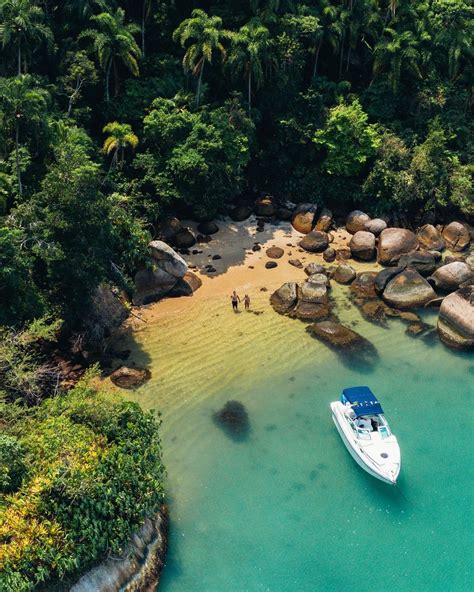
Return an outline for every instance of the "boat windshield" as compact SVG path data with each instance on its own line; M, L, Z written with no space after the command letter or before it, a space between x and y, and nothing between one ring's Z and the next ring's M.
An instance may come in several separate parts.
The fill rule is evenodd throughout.
M359 439L370 440L372 439L372 433L378 433L381 439L387 439L391 434L390 429L383 415L376 415L372 416L366 416L355 419L349 417L349 422L353 431Z

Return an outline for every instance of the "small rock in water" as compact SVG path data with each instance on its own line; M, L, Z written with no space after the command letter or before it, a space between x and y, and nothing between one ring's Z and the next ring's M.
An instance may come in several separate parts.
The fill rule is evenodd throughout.
M226 403L222 409L213 414L213 420L219 427L223 429L228 436L237 441L241 441L247 438L250 432L250 425L247 411L242 403L234 400L231 400Z
M212 260L219 260L223 258L219 255L217 254L212 256Z

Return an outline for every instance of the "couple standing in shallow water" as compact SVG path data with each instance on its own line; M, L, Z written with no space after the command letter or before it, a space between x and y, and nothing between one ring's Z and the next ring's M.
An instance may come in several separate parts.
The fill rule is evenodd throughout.
M238 312L238 305L241 301L240 297L238 295L235 290L234 290L231 296L232 307L234 311L234 312ZM245 310L249 311L250 305L250 297L246 293L243 300L244 304Z

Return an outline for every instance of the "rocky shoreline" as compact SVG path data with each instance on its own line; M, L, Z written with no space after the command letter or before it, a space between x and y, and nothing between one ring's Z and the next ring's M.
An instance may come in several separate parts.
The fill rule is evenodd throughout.
M276 312L314 324L308 328L310 333L334 346L345 346L336 338L349 329L339 326L332 310L329 295L332 281L350 286L352 300L367 320L381 324L388 318L409 318L403 311L431 306L440 306L437 328L440 339L449 347L474 349L474 257L470 251L474 228L455 220L444 226L424 225L414 231L405 228L389 227L384 220L370 218L366 213L356 210L347 215L345 229L351 234L348 249L337 251L334 260L345 260L333 266L311 264L305 268L307 277L299 282L287 282L271 295L270 301ZM322 252L324 261L333 261L332 257L325 256L331 242L332 219L327 209L318 217L312 205L303 212L301 206L293 218L293 223L304 236L298 245L303 251ZM385 268L380 271L366 271L358 274L349 263L349 259L375 263ZM407 332L415 337L426 330L420 317L412 312L411 320ZM331 331L321 331L324 323L332 323ZM315 230L323 219L327 231Z
M168 525L168 510L163 506L153 517L146 518L143 525L138 532L133 535L129 544L122 557L108 559L85 574L70 588L70 592L153 592L158 585L161 571L166 556Z

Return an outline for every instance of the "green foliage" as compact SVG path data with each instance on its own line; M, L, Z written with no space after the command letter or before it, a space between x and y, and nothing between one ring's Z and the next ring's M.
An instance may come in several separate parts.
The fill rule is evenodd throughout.
M145 117L144 124L145 143L148 149L147 154L137 156L135 165L145 171L145 181L151 184L160 201L167 203L178 203L182 200L185 204L208 211L215 211L219 205L228 203L243 190L245 181L244 173L250 157L250 148L253 131L253 125L243 111L232 102L218 109L206 110L195 113L179 107L175 101L164 99L156 99L149 114Z
M0 325L18 324L37 315L41 314L44 305L43 297L36 287L32 274L32 257L26 245L26 235L19 229L14 229L6 227L0 228L0 298L1 302L0 311Z
M24 461L24 450L16 437L5 434L0 434L0 495L10 493L17 490L20 486L23 478L26 473L26 467Z
M157 420L150 414L146 414L135 404L122 401L119 397L93 388L86 379L67 395L44 402L39 408L8 426L8 433L0 439L0 469L4 453L10 452L15 461L9 468L7 486L12 493L2 498L0 506L0 539L3 543L0 558L0 588L7 590L28 590L50 578L62 577L87 566L108 552L121 553L131 533L139 527L144 517L158 509L163 497L163 470Z
M358 100L354 100L351 104L341 104L331 109L325 127L314 134L314 141L317 146L325 149L326 153L322 163L323 170L329 174L344 177L358 176L369 159L373 157L381 141L375 125L368 124L368 116L363 110Z

